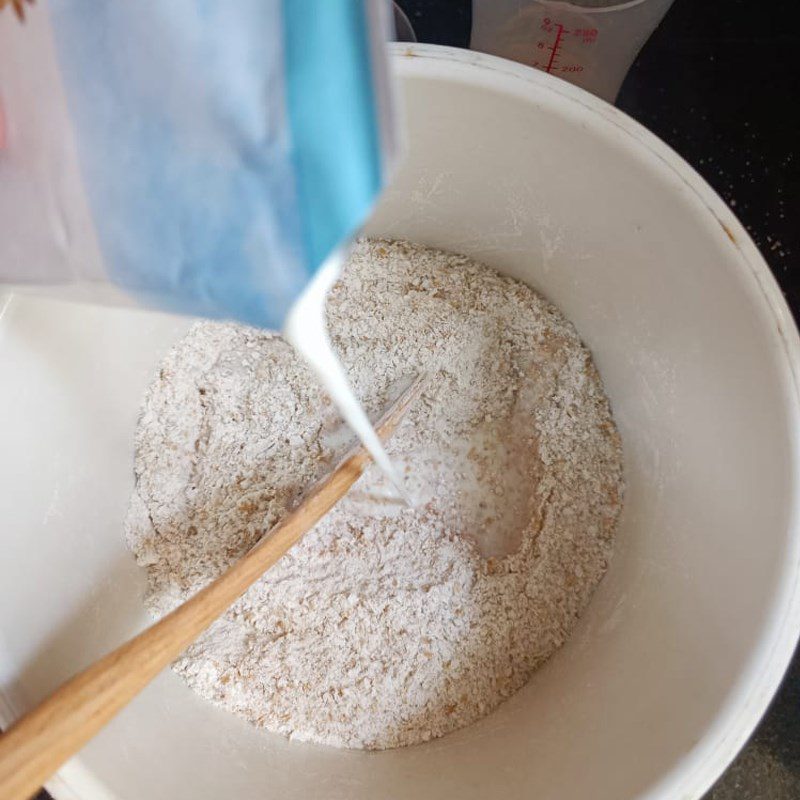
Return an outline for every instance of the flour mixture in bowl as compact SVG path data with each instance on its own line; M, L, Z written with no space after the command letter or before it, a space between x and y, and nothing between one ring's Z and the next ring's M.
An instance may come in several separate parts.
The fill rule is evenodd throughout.
M360 241L327 304L332 339L359 397L372 414L383 410L400 380L425 372L430 384L389 444L389 452L404 471L418 503L414 510L400 505L376 469L371 468L349 495L173 665L201 695L260 726L299 739L346 747L379 749L419 743L472 723L515 692L566 639L607 568L622 497L621 447L598 373L572 325L534 290L467 258L403 242ZM328 471L347 443L336 413L309 372L278 335L230 324L199 323L168 354L146 396L136 435L136 486L127 523L129 545L149 576L147 603L156 616L167 612L215 577L268 530L314 479Z

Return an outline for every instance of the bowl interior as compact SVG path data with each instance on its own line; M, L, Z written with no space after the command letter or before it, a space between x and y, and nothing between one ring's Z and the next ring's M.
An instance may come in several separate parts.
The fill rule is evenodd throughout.
M63 771L52 787L64 796L137 798L282 796L286 798L485 797L498 790L506 797L610 798L697 796L724 766L764 708L789 655L797 624L797 603L790 596L798 572L795 516L797 402L790 361L795 358L796 335L739 224L678 159L611 108L543 75L485 57L425 47L396 57L408 122L408 157L367 231L464 252L531 284L560 306L592 349L611 399L625 447L627 497L615 560L571 641L518 694L482 722L444 739L409 749L367 755L295 743L261 732L203 702L167 670ZM4 552L0 564L0 722L6 722L73 672L147 623L140 599L144 579L125 548L121 526L131 486L132 435L140 398L158 360L189 323L171 316L12 298L0 319L0 475Z

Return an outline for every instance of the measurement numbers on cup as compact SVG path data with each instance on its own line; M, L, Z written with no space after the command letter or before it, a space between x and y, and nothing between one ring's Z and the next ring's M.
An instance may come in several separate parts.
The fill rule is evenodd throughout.
M540 36L536 43L536 49L541 52L533 62L533 66L549 73L578 73L583 72L585 68L583 64L579 63L580 53L576 52L576 48L582 49L590 47L596 43L599 31L595 28L566 28L562 23L547 17L542 20L540 28Z

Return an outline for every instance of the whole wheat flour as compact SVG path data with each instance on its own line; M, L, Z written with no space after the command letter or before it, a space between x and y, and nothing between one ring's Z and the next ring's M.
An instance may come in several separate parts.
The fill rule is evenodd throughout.
M404 471L418 505L412 510L397 503L378 471L372 467L348 496L173 665L202 696L261 726L303 740L356 748L386 748L422 742L476 721L513 693L565 640L606 569L622 498L621 447L598 373L572 325L553 306L529 288L464 257L403 242L360 241L327 306L332 338L359 397L373 415L384 409L401 380L425 371L430 383L389 444L389 452ZM148 606L156 616L164 614L207 583L262 536L315 478L328 471L347 443L334 410L302 363L277 335L231 324L199 323L168 354L147 394L136 434L136 487L127 524L128 544L149 574Z

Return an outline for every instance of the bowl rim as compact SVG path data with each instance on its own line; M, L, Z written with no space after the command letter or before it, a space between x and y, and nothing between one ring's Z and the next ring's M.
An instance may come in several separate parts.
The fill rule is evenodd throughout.
M587 128L614 133L651 163L669 171L702 206L707 222L733 250L731 263L736 263L754 303L777 332L776 362L784 384L783 394L791 431L792 497L787 526L787 553L778 585L758 643L725 703L701 738L658 780L640 794L638 800L671 800L676 797L693 800L701 798L732 762L758 724L779 687L800 638L800 471L797 467L800 462L800 339L796 323L772 271L740 221L717 193L676 151L632 118L609 103L560 78L503 58L441 45L395 43L390 47L396 74L402 78L426 77L467 83L531 100L531 93L545 94L565 111L579 116Z

